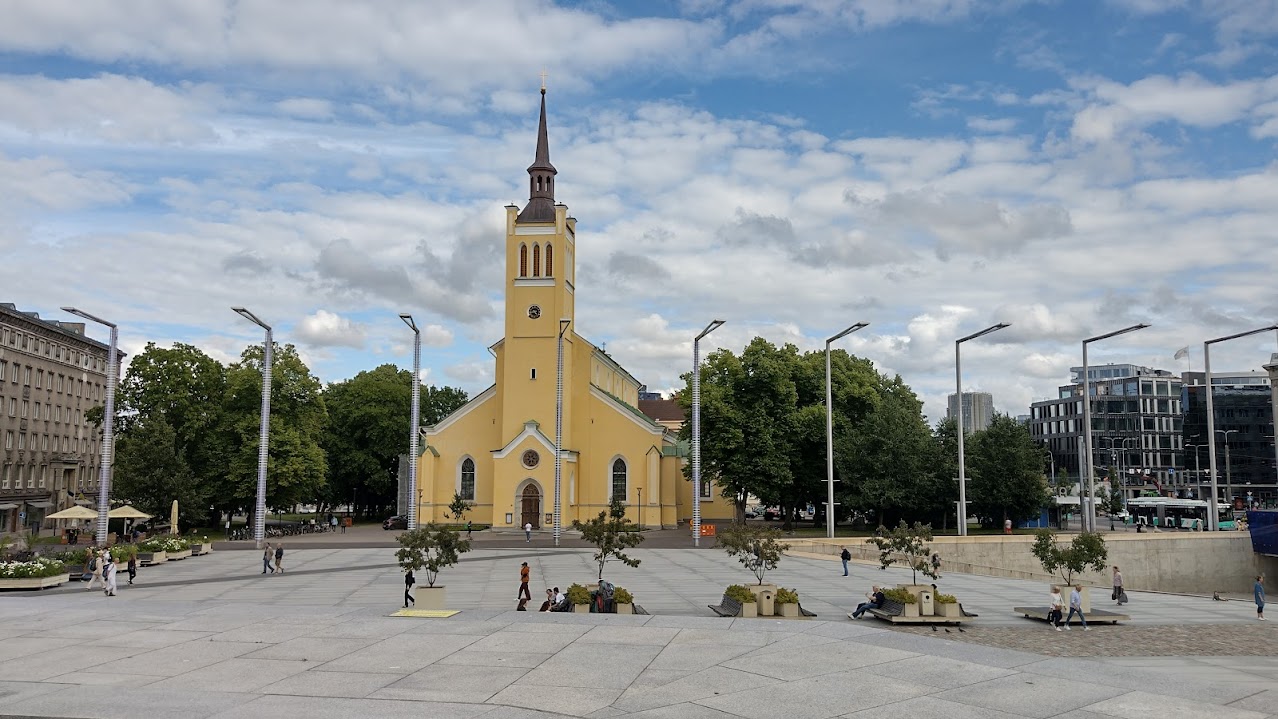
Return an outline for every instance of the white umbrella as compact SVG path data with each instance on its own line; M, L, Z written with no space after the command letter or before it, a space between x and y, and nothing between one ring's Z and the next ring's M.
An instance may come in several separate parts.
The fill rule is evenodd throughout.
M74 519L78 520L91 519L96 519L98 516L98 512L76 505L52 514L46 515L44 519Z
M137 519L149 519L152 515L147 514L138 510L130 505L126 505L111 510L107 513L109 518Z

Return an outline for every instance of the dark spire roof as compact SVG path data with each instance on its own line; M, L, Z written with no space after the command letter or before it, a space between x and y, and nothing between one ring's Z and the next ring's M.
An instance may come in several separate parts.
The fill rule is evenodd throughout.
M539 124L534 163L527 168L530 179L530 198L528 203L518 216L516 222L554 222L554 178L557 173L549 158L548 139L546 114L545 87L541 91L541 103Z

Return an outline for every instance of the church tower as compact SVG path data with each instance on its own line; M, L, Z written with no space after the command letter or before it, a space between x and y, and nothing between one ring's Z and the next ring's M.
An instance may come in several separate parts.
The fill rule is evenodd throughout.
M575 219L567 216L567 206L555 202L554 188L557 171L550 160L545 93L543 86L534 161L527 169L529 177L529 198L525 207L507 206L505 247L506 267L505 333L497 366L498 382L502 390L501 427L503 439L508 440L523 431L526 421L537 421L545 434L554 436L557 346L562 320L568 320L564 336L564 379L566 387L572 374L572 348L574 341ZM564 448L572 447L565 428ZM564 427L570 426L565 409Z

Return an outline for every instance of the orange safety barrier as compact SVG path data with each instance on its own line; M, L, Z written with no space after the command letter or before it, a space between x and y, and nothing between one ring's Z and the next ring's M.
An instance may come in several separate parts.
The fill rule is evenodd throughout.
M711 537L716 536L716 526L712 524L700 524L700 536Z

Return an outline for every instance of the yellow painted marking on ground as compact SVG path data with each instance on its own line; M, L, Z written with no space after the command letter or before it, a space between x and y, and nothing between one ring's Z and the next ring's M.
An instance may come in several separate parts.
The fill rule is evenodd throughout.
M459 610L446 610L402 609L395 612L389 616L404 617L435 618L447 618L459 613Z

